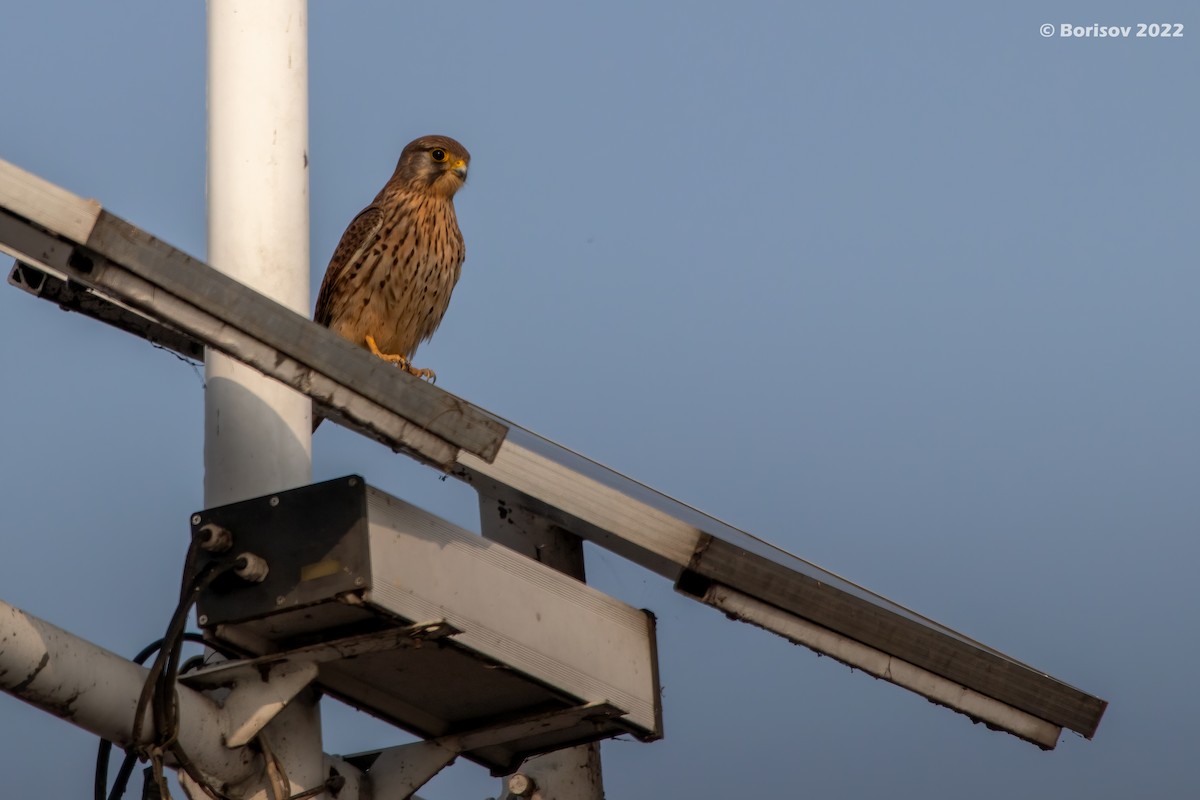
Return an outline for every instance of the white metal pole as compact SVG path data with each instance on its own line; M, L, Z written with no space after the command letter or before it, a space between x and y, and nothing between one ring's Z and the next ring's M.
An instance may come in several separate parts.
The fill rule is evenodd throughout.
M139 697L149 670L8 604L0 600L0 689L121 746L131 744L132 729ZM229 748L224 745L222 711L210 698L181 685L176 694L180 724L177 741L201 771L222 783L238 784L253 777L260 767L250 747ZM147 709L140 745L148 743L156 732Z
M214 267L305 316L309 309L308 112L307 100L307 0L210 0L208 6L208 260ZM310 483L311 479L311 404L309 399L216 352L206 353L205 454L205 505L218 505Z
M213 266L303 315L309 312L309 279L307 0L208 0L208 260ZM311 483L311 400L212 350L206 353L205 442L205 504L210 507ZM320 719L316 695L305 692L263 731L292 795L308 791L325 781ZM264 785L255 799L277 794Z
M122 747L131 744L133 723L139 698L149 670L0 600L0 689L28 703ZM263 759L253 746L229 748L225 744L228 711L200 692L182 685L176 687L179 727L176 741L200 771L239 798L262 783ZM315 713L316 703L303 703L303 694L285 708L277 719L283 730L270 741L274 753L285 765L291 761L291 750L313 726L304 717ZM325 756L317 759L320 775L329 775L332 768L347 781L338 794L338 800L360 800L369 796L364 774L341 758ZM145 711L140 744L150 743L157 736L149 708ZM208 798L200 789L193 796ZM180 781L187 787L186 775Z

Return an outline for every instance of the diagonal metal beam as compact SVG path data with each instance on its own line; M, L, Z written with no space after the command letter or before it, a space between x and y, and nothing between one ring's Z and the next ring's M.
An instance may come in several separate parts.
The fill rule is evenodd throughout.
M239 360L330 407L339 421L446 470L461 449L491 461L508 431L504 424L468 403L383 362L352 343L100 208L96 202L81 199L0 159L0 243L20 260L47 267L61 278L79 284Z
M57 277L33 265L18 261L11 271L8 280L9 284L32 295L54 303L64 310L77 312L118 329L144 339L154 345L168 349L192 361L203 362L205 348L201 342L153 319L92 292L85 287Z
M330 332L283 308L80 198L0 161L0 247L107 297L171 329L231 355L305 393L332 410L337 420L468 482L486 496L502 494L515 498L526 510L668 578L684 594L908 688L967 715L1050 748L1060 726L1093 736L1107 703L685 505L388 366ZM879 669L880 657L893 660Z

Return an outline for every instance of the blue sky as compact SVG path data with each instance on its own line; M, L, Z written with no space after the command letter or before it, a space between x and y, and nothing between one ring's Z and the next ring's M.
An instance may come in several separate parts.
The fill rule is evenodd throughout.
M1193 96L1200 24L1186 3L657 3L310 4L312 292L345 225L385 181L403 144L422 133L448 133L472 150L471 180L456 200L469 257L444 326L420 355L441 386L937 619L1112 703L1094 742L1070 734L1049 754L679 597L662 580L602 551L590 552L590 577L607 592L658 614L667 739L650 745L619 741L604 745L608 796L954 798L1179 796L1195 785L1197 694L1186 667L1199 657L1194 565L1200 557L1200 400L1197 236L1200 122ZM173 603L190 513L202 506L202 377L191 367L134 339L0 287L3 534L0 598L130 656L163 631ZM0 9L3 116L0 156L87 197L188 252L205 255L203 3L8 3ZM11 796L79 797L90 790L94 740L61 721L0 697L0 768ZM464 525L477 525L471 492L346 431L326 425L313 442L316 479L352 473ZM1127 24L1183 22L1183 39L1066 39L1039 35L1041 24ZM362 715L327 708L327 751L352 752L400 740ZM492 796L497 783L474 765L458 764L421 792L430 800Z

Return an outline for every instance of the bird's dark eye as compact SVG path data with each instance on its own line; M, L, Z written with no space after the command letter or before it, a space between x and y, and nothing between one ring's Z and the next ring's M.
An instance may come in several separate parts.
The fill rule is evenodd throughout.
M438 148L431 151L431 155L434 161L440 163L445 162L448 158L446 151L440 148Z

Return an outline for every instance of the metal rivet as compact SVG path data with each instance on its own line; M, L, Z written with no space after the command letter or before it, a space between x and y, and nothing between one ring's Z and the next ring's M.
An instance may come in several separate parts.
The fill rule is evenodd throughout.
M208 615L199 615L197 619L199 625L203 626L208 623Z
M269 499L269 505L272 507L277 507L280 503L278 496L274 496Z
M354 579L354 585L359 586L364 586L365 582L364 578L360 576Z
M198 513L191 516L191 525L199 525L201 521L201 517Z
M286 600L286 596L277 596L276 601L276 605L281 605L285 604Z
M355 477L351 477L349 480L349 486L353 487L358 485L358 479Z

